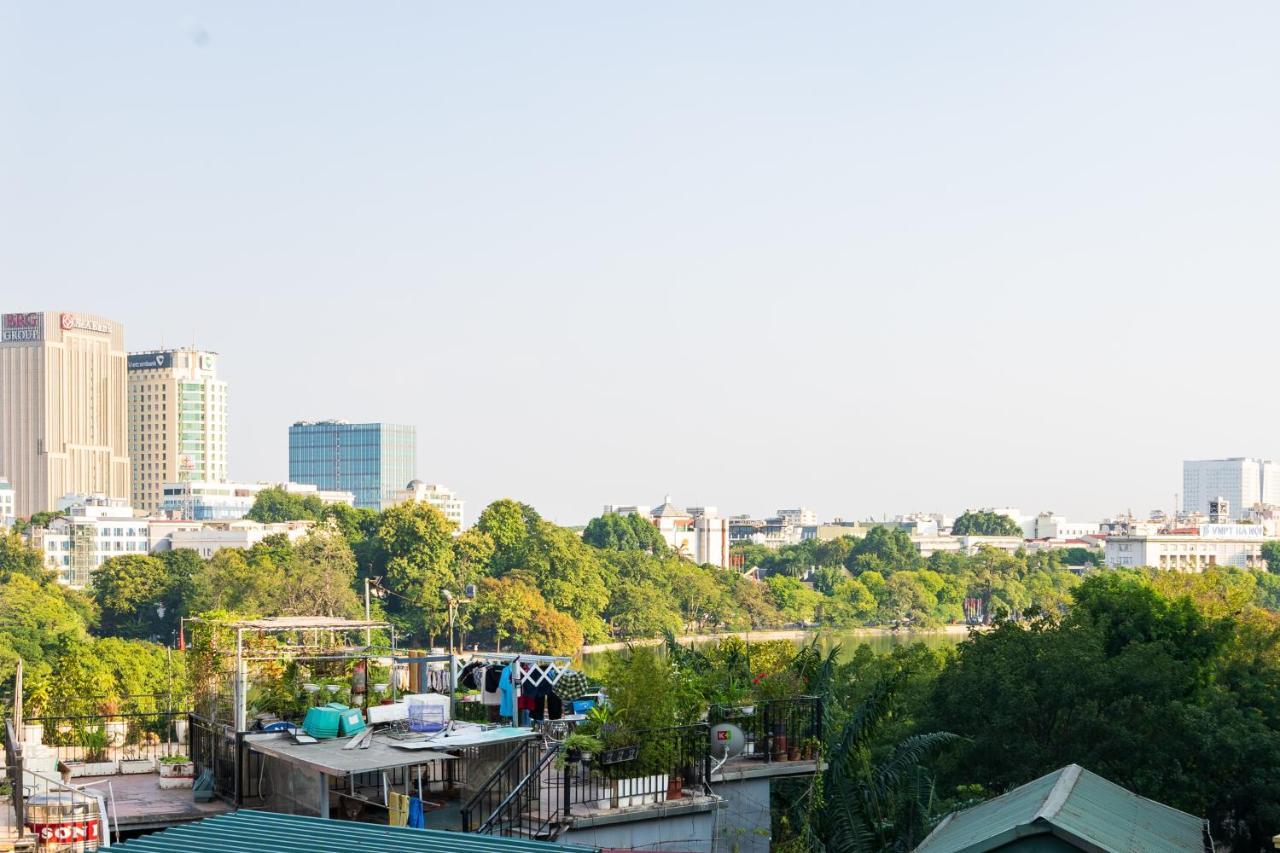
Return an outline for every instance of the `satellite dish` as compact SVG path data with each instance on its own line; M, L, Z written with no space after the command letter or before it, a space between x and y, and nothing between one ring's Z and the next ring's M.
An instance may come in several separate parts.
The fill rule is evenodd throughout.
M712 727L710 731L710 754L717 759L726 760L741 755L744 750L746 742L744 732L739 726L729 723L721 723Z

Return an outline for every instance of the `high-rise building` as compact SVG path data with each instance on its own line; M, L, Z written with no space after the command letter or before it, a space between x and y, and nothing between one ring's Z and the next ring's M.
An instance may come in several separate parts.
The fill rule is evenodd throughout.
M1254 507L1280 505L1280 469L1274 461L1258 458L1238 457L1233 458L1206 460L1186 460L1183 464L1183 485L1182 508L1184 512L1196 512L1207 516L1211 515L1211 503L1224 498L1231 512L1242 518Z
M126 500L130 497L130 470L127 445L126 358L122 325L97 316L67 312L23 312L4 314L0 321L0 468L16 489L15 513L19 518L54 508L58 498L68 492L95 493Z
M226 382L217 378L217 353L190 348L130 353L128 359L129 448L132 464L132 505L149 513L160 509L165 483L192 481L222 481L227 479L227 451Z
M349 491L354 494L356 507L380 510L395 504L406 483L414 479L416 467L416 429L412 426L381 423L350 424L344 421L328 420L317 422L300 421L291 426L289 432L289 478L290 482L312 484L323 490Z

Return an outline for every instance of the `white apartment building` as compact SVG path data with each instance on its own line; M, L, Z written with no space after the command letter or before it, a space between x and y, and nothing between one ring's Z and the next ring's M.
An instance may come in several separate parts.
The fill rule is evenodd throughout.
M447 519L455 523L457 532L464 528L464 501L458 497L456 493L441 484L429 484L416 479L409 482L406 488L397 492L394 500L396 504L412 500L428 503L441 511Z
M196 551L201 557L208 558L223 548L247 550L269 536L283 534L293 543L307 535L315 523L311 521L294 521L266 524L242 519L237 521L204 523L197 526L183 523L169 522L174 527L164 528L165 522L160 522L164 534L152 543L153 550L157 552L169 550L188 549Z
M927 558L938 552L971 555L977 554L982 547L989 547L1012 554L1023 548L1026 542L1020 537L1012 537L971 535L957 536L942 534L911 534L911 541L921 556Z
M123 326L100 317L69 312L18 312L0 316L0 469L16 489L15 515L22 518L54 508L56 499L69 492L98 493L128 501L130 494L126 406L126 366Z
M797 528L812 526L816 526L818 522L815 510L803 507L791 509L778 509L775 516L785 523Z
M1269 506L1280 505L1280 467L1273 461L1259 458L1239 457L1234 458L1203 460L1187 460L1183 462L1183 485L1182 508L1184 512L1195 512L1208 516L1211 510L1210 503L1219 497L1225 499L1234 518L1244 518L1249 511L1259 505Z
M0 528L7 528L12 526L16 520L15 513L16 491L6 478L0 476Z
M788 545L798 544L802 540L805 528L794 525L779 517L767 519L755 519L745 516L736 516L728 519L730 545L747 543L756 544L775 549Z
M136 516L126 500L97 495L87 497L68 495L61 500L67 504L65 513L52 519L46 528L30 531L31 543L45 551L47 566L57 572L59 581L73 588L87 587L92 574L109 558L129 554L147 554L151 548L148 522Z
M1108 567L1148 567L1189 572L1200 572L1212 566L1234 566L1242 568L1265 568L1260 549L1267 538L1260 525L1204 525L1197 534L1163 533L1143 535L1114 535L1105 540L1104 561Z
M1041 512L1037 516L1022 523L1025 538L1036 540L1065 540L1098 534L1101 527L1100 523L1078 522L1070 522L1064 517L1048 512Z
M129 450L132 461L133 504L149 514L162 508L165 484L186 481L215 482L227 479L227 455L226 382L217 378L217 353L191 348L130 353L128 357Z
M310 484L257 482L251 483L196 481L164 483L159 512L170 518L200 521L224 521L242 519L251 510L259 492L268 488L279 488L290 494L317 497L325 505L341 503L353 506L355 498L353 492L322 490Z
M604 514L627 514L636 513L648 517L657 528L669 547L677 553L699 564L709 564L726 569L730 564L729 519L718 516L714 507L696 507L685 509L675 506L668 495L662 505L652 509L639 505L605 505Z

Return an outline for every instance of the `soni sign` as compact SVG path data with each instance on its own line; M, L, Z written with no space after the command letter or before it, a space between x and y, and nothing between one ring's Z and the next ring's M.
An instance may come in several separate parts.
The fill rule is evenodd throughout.
M7 342L30 342L42 340L43 322L43 315L38 312L25 312L23 313L8 313L3 315L0 331L0 341Z
M164 369L172 366L172 352L157 352L155 353L147 353L129 354L127 361L128 370Z

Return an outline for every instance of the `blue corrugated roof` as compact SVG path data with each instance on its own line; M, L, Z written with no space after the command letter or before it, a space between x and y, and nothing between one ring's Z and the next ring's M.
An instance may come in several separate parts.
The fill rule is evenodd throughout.
M597 848L502 837L400 827L246 810L240 810L127 841L111 848L134 853L239 853L243 851L269 851L275 853L353 853L487 853L599 853Z
M917 847L915 853L981 853L999 848L1014 840L1037 834L1053 835L1086 850L1126 853L1139 850L1158 850L1173 853L1211 853L1213 846L1202 819L1143 797L1073 764L1019 787L999 797L964 811L952 813Z

